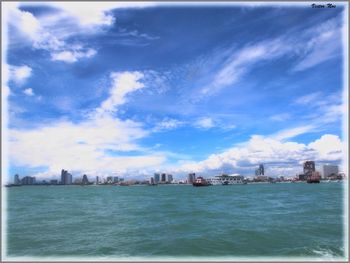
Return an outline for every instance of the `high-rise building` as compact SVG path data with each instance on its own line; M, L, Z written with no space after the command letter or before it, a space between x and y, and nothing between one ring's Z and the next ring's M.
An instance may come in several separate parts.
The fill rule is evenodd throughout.
M315 172L315 162L313 161L306 161L305 163L304 161L303 167L303 171L305 176L308 177L312 175L312 172Z
M188 174L187 183L191 184L195 181L196 177L195 173L190 173Z
M162 173L161 176L161 180L159 181L163 182L166 182L167 178L166 174L164 173Z
M72 184L72 175L70 173L69 174L67 170L62 169L61 172L61 184L66 185Z
M82 184L89 184L89 182L86 174L84 174L82 180Z
M15 174L14 179L14 184L18 185L22 183L21 182L18 174Z
M339 173L339 167L336 165L323 165L322 169L323 174L323 178L326 178L330 176L337 176Z
M113 182L113 177L112 176L108 176L107 179L107 183L110 184Z
M119 182L119 178L116 176L114 177L113 178L113 183L118 183Z
M155 183L159 183L160 179L160 174L159 173L155 173L154 175L154 179Z
M166 182L167 182L171 183L173 180L173 176L171 174L167 174L166 177Z
M150 177L149 184L154 185L152 184L156 184L155 183L154 177Z
M259 166L259 175L264 175L264 166L265 165L261 164Z
M99 176L96 176L96 185L99 184Z
M21 184L24 185L32 185L36 183L36 181L35 177L26 176L21 179Z

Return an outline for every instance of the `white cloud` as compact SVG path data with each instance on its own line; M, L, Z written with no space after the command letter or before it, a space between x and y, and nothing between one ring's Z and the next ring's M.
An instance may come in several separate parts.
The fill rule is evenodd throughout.
M149 135L149 131L144 130L140 123L129 120L121 120L113 116L113 112L122 104L126 102L126 96L131 93L145 86L140 81L144 74L138 72L115 72L111 74L112 84L110 88L110 95L95 112L89 115L86 120L78 122L64 121L59 121L28 130L20 129L9 129L9 153L10 159L15 165L33 167L48 167L49 173L56 173L63 168L74 171L92 174L102 173L111 174L116 172L127 173L131 171L144 170L151 167L160 166L166 161L168 153L158 152L151 152L138 145L137 141ZM135 150L136 155L126 156L122 153ZM34 94L31 89L26 89L25 94L30 95Z
M290 128L282 130L271 136L272 137L277 140L284 140L292 138L302 134L307 133L311 131L315 131L315 128L317 128L313 125L306 125L304 126L297 127L293 128Z
M271 120L280 122L285 121L291 118L290 114L286 113L280 113L282 114L278 114L270 116L269 119Z
M53 52L51 55L52 60L57 61L63 61L69 63L73 63L77 61L82 58L88 58L92 57L97 53L96 50L92 49L88 49L87 51L71 51Z
M337 19L331 19L311 29L304 34L313 36L309 40L304 43L303 51L304 55L302 59L298 62L294 68L294 71L300 71L308 69L328 60L331 59L339 54L341 49L341 27Z
M215 125L213 120L209 117L205 117L198 119L194 124L196 127L201 128L208 129L214 127L214 125Z
M11 129L9 133L9 151L11 160L18 165L22 165L30 167L47 166L53 172L64 168L75 171L102 171L108 173L144 168L151 166L159 165L165 161L165 156L157 153L143 154L142 148L135 144L135 141L148 135L147 131L143 130L140 124L129 120L123 121L107 116L94 119L90 119L80 123L74 123L66 121L53 123L47 126L31 130ZM135 156L123 156L122 152L126 151L140 151L140 154ZM110 155L108 151L116 152Z
M338 136L327 134L307 145L302 143L292 142L282 142L276 139L259 136L252 136L250 140L235 147L228 149L222 153L210 155L207 159L199 162L188 162L184 164L178 169L174 168L179 173L192 172L204 173L212 175L228 170L253 175L254 171L258 164L264 163L267 171L267 175L273 176L278 175L286 175L293 176L298 172L302 172L302 163L307 160L314 160L316 163L322 161L333 161L340 162L344 154L343 150L345 146Z
M23 93L28 96L34 96L34 92L33 92L32 88L28 88L24 90L23 89Z
M166 118L159 122L158 122L153 130L155 132L161 131L174 129L179 127L185 124L185 122L174 119L168 118Z
M140 82L144 75L140 72L134 71L136 72L113 72L110 76L112 80L112 85L110 89L110 96L106 100L102 102L100 108L97 109L97 113L113 112L116 111L117 107L125 103L126 101L126 97L128 94L143 88L144 84Z
M26 81L32 74L32 69L28 66L27 65L17 66L10 65L9 68L9 79L14 81L15 83L19 85L23 85Z
M320 97L321 99L322 93L320 92L316 92L302 96L295 100L296 105L297 104L304 105L312 104L310 105L316 105L319 101Z

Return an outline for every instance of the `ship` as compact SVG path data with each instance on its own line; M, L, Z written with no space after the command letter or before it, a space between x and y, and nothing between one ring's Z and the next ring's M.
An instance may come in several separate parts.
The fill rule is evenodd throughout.
M244 177L238 174L226 175L228 174L222 174L208 179L208 182L213 185L228 185L241 184L245 184L247 183L245 179L244 181Z
M320 176L316 173L314 174L310 175L312 176L307 177L307 183L320 183Z
M207 180L202 177L198 177L193 183L193 186L197 187L204 186L209 186L211 185Z

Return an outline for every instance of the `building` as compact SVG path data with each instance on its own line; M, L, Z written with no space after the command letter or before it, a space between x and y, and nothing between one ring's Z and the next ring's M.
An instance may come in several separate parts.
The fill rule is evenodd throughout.
M261 164L259 166L255 171L255 175L258 176L264 176L264 166L265 165Z
M113 177L112 176L108 176L107 179L107 184L111 184L113 181Z
M167 177L165 173L162 173L161 176L160 180L161 179L160 181L165 183L167 179Z
M99 176L96 176L96 184L99 184Z
M166 182L170 183L173 182L173 176L171 174L167 174L166 177Z
M119 182L119 178L116 176L114 177L113 178L113 183L118 183Z
M89 184L89 182L86 174L84 174L82 180L82 184Z
M35 177L25 176L25 177L21 179L21 184L24 185L32 185L36 183L36 179Z
M160 174L159 173L155 173L154 175L154 179L155 183L159 183L160 181Z
M303 171L305 176L308 177L312 175L312 172L315 172L315 162L313 161L306 161L305 163L304 161L303 167Z
M64 185L68 185L72 184L73 179L71 174L67 172L69 171L62 169L61 172L61 184Z
M156 184L155 181L154 177L151 177L149 181L149 184L153 185Z
M52 179L51 181L50 179L50 184L53 185L57 185L58 184L58 180L54 179Z
M187 179L187 183L190 184L191 184L195 181L196 177L195 173L189 173Z
M265 176L264 175L264 166L265 165L261 164L259 166L259 175Z
M18 174L15 174L14 179L14 184L18 185L21 184L21 181Z
M323 165L322 170L323 178L327 178L333 176L337 176L339 173L339 167L335 165Z

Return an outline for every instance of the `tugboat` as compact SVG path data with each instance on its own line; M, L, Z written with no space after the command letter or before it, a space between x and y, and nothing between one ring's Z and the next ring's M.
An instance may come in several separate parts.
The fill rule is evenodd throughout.
M193 183L193 186L197 187L202 186L210 186L211 184L206 180L202 177L198 177Z

